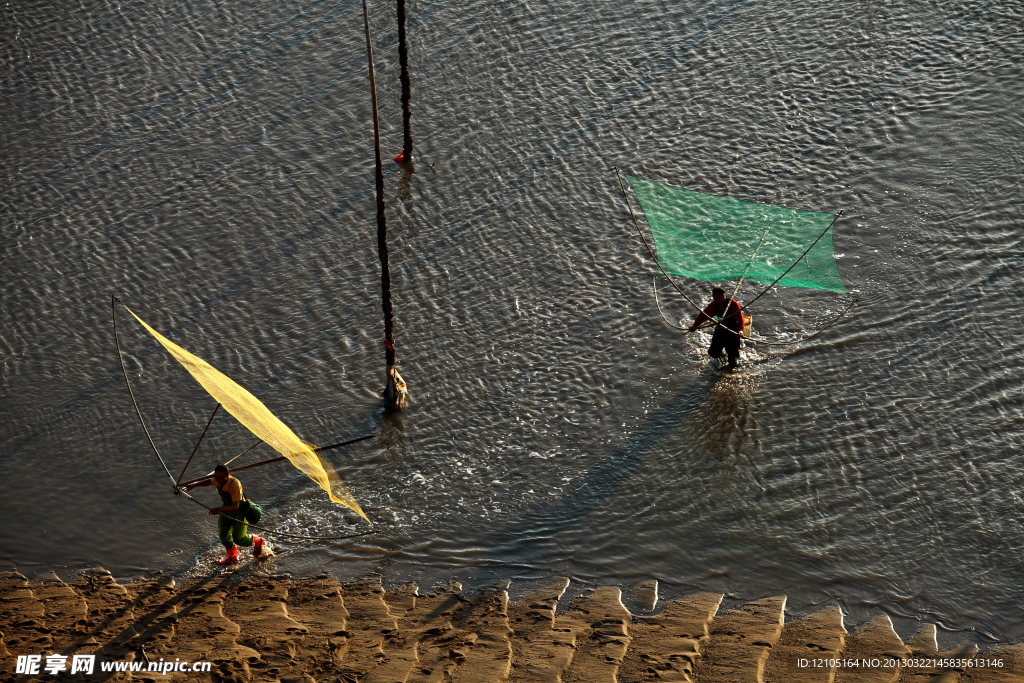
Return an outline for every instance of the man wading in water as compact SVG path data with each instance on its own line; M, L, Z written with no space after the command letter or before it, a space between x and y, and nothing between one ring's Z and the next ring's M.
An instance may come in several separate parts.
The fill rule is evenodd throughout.
M253 546L253 557L259 557L263 552L264 539L257 536L250 536L247 532L247 525L244 521L243 513L238 509L244 500L240 481L229 474L227 466L223 464L217 464L212 478L184 486L186 491L195 487L215 485L224 505L209 510L209 515L220 515L218 522L219 537L226 549L226 557L217 561L218 566L234 564L238 559L238 551L236 544L245 547Z
M715 359L720 359L724 348L729 364L720 366L719 370L731 370L736 368L739 356L740 341L744 326L744 318L739 304L731 298L726 298L724 289L715 286L712 290L712 302L698 315L689 329L690 334L695 332L702 323L709 320L714 320L720 322L715 328L708 351L710 356Z

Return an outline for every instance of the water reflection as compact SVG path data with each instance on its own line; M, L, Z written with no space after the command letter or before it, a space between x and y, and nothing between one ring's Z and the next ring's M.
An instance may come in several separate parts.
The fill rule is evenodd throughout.
M705 450L709 455L721 459L730 454L738 454L746 437L746 428L751 400L756 391L757 377L751 374L743 374L754 371L748 368L743 368L732 373L719 373L719 379L710 387L705 400L694 409L693 419L687 421L686 427L695 450Z

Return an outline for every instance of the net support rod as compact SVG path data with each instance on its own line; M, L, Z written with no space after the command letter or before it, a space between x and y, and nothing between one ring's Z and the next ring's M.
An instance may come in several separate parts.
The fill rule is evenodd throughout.
M384 396L387 410L396 411L404 408L406 400L406 388L397 371L393 331L393 313L386 220L378 106L367 3L362 0L367 51L369 83L371 91L372 119L374 132L376 209L378 245L378 254L381 266L382 309L384 316L384 338L386 369Z
M393 314L390 288L391 284L389 265L383 176L381 155L378 108L371 40L366 0L363 0L364 25L367 49L368 71L371 94L372 120L374 132L375 160L375 191L378 246L378 253L381 264L382 306L385 322L385 335L386 365L390 367L396 364L393 337Z
M621 171L616 167L617 179L619 183L623 196L637 232L656 264L668 280L679 293L683 296L685 300L699 312L703 314L703 309L689 298L667 272L655 255L653 250L643 234L624 188L621 177ZM735 335L740 337L740 334L723 325L719 322L712 319L710 321L716 326L726 330Z
M228 473L232 473L250 469L264 465L283 461L287 459L286 455L277 457L237 468L230 469Z
M244 455L250 451L261 443L264 443L262 439L258 439L254 444L226 462L225 465L229 464L240 457Z
M237 468L229 469L229 473L237 472L250 469L264 465L283 461L287 459L287 456L280 456L274 458L247 465ZM372 438L374 434L364 436L349 440L325 447L313 447L314 452L320 452L337 448ZM197 483L209 478L212 474L186 482L184 486Z
M771 228L770 224L764 232L757 247L749 259L748 264L743 274L737 284L730 298L731 300L735 301L735 297L747 274L753 263L753 261L764 242Z
M837 214L835 214L833 220L817 238L793 264L753 299L743 307L748 308L762 296L770 290L797 265L821 239L832 228L839 217L844 213L841 209Z
M839 314L826 325L812 334L799 340L786 342L767 342L751 338L747 338L751 343L756 345L777 346L784 346L802 343L814 338L826 330L845 315L858 301L853 299L850 304Z
M188 460L182 470L176 482L175 487L179 486L184 474L192 460L207 432L222 404L218 403L210 417L207 424L197 442Z
M399 39L398 45L400 68L400 80L402 88L402 102L404 135L403 154L403 162L408 163L412 162L413 148L413 140L411 130L411 84L409 72L408 45L407 46L405 0L397 0L396 9Z
M153 451L173 484L175 480L159 452L144 420L132 389L122 357L116 326L116 303L123 303L116 296L112 295L112 316L113 330L118 358L134 408Z
M316 452L330 450L372 438L374 434L367 435L328 446L312 448Z

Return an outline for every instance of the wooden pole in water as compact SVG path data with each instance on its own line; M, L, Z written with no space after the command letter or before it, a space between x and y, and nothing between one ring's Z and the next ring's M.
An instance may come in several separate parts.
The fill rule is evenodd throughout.
M372 52L366 0L363 0L364 20L366 38L374 133L376 170L375 177L378 249L381 266L382 306L385 322L386 386L383 396L388 410L399 410L405 407L407 398L406 385L395 368L396 360L393 337L393 314L391 298L391 283L388 254L383 175L380 140L379 121Z
M402 156L403 163L408 164L412 162L413 148L413 141L411 131L411 110L410 106L411 94L411 86L408 62L408 51L406 35L406 27L405 0L397 0L397 17L399 41L398 45L400 66L400 78L402 89L402 102L404 129L404 142Z

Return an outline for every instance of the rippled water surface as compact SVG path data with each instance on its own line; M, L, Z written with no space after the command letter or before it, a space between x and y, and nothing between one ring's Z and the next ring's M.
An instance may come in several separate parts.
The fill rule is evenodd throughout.
M910 630L915 619L935 621L954 638L1021 639L1024 532L1021 295L1024 134L1024 12L1018 2L596 2L410 1L409 21L416 165L410 173L389 162L386 178L397 353L411 392L410 409L391 419L380 414L384 353L373 195L373 142L360 3L323 0L250 4L214 0L86 2L64 8L29 0L3 5L0 127L4 186L0 204L2 460L6 523L0 526L0 564L29 573L103 565L118 575L205 572L219 551L205 510L171 494L170 482L147 443L120 373L111 330L110 294L117 294L149 323L246 386L308 441L325 444L372 432L371 439L328 455L373 522L375 533L342 542L273 538L278 554L265 570L357 576L377 571L390 583L530 581L566 574L585 586L658 578L667 597L703 587L743 600L784 591L794 612L838 602L854 624L881 608ZM663 321L653 295L655 267L632 226L614 169L691 189L796 208L838 212L835 243L844 279L859 305L807 345L748 351L743 371L723 378L706 363L703 338L686 338ZM125 313L118 321L126 366L153 438L177 476L215 404ZM305 535L338 537L368 528L288 465L272 465L241 474L247 494L265 504L267 525ZM782 288L757 302L755 330L768 337L796 339L843 310L841 296ZM402 143L394 5L370 1L386 158ZM197 475L250 445L253 438L223 414L214 422L189 471ZM660 305L673 323L691 313L662 279ZM690 296L706 297L704 284L688 281ZM273 457L264 445L245 458Z

